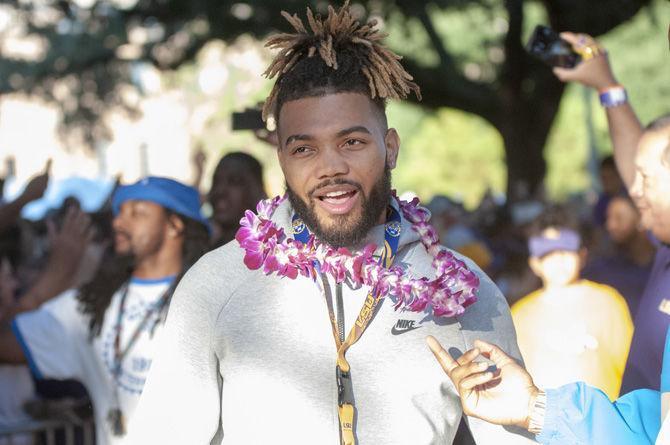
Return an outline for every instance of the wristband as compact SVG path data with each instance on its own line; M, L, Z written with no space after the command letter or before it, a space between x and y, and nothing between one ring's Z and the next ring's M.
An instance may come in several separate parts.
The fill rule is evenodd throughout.
M599 97L601 105L605 108L611 108L619 106L628 102L627 92L624 87L620 85L617 85L612 87L599 91Z
M540 390L536 396L529 418L529 424L528 431L536 435L540 434L542 430L544 424L546 409L546 404L547 398L545 390Z

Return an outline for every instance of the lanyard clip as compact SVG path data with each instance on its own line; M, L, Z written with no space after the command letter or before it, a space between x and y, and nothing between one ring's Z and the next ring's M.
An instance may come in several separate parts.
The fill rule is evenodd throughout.
M350 372L343 372L339 366L336 366L336 377L338 392L338 405L341 406L345 404L354 405L354 399L352 381Z

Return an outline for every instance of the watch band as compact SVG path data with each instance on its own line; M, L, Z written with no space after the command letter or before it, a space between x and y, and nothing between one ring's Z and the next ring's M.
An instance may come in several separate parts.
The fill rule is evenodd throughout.
M547 398L545 390L540 390L536 396L529 418L529 424L528 431L536 435L541 433L544 423L546 411L546 406Z
M599 91L599 97L601 105L606 108L611 108L619 106L628 102L627 93L625 89L622 85L618 85L605 89Z

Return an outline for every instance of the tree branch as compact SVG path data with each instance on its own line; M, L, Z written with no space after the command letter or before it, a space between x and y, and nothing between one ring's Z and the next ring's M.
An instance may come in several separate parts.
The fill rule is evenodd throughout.
M460 72L452 56L447 50L443 40L437 31L426 9L428 5L424 5L417 10L416 7L412 8L425 28L434 49L438 54L440 62L438 66L434 68L422 66L409 58L403 59L403 64L423 90L431 92L423 96L421 104L427 108L452 107L479 115L493 124L496 125L496 115L495 111L498 107L498 98L493 88L487 84L475 82L468 79ZM403 12L407 13L404 9L410 6L401 2L397 2Z

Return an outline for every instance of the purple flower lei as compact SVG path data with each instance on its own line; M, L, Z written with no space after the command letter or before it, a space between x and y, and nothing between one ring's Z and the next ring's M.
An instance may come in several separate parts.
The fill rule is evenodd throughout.
M436 317L451 317L461 315L467 307L475 302L479 279L464 263L439 244L439 238L434 228L428 222L430 213L420 205L417 197L410 202L400 200L394 193L404 217L412 223L412 228L420 237L422 244L433 257L432 265L437 272L434 281L427 278L412 278L398 265L386 269L372 256L376 249L376 244L369 244L359 253L353 254L346 248L335 249L321 242L311 235L308 242L304 244L286 236L282 228L278 228L270 219L277 207L285 200L285 196L259 201L256 214L247 209L235 237L245 252L244 263L251 270L261 269L267 275L275 274L293 279L300 275L314 279L317 275L316 262L321 272L331 276L338 283L345 281L347 277L355 283L372 287L375 297L390 295L394 298L396 309L401 308L420 313L430 305Z

